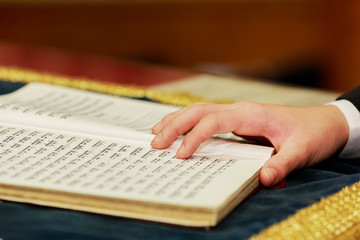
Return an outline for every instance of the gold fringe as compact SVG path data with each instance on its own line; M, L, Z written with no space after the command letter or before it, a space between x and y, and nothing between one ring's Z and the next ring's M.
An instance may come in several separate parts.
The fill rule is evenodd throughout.
M336 239L343 240L360 239L360 182L358 182L349 187L346 187L339 192L316 203L310 206L300 210L295 214L280 222L264 230L257 235L253 236L248 240L259 240L270 239L285 240L292 239L290 240L317 239L321 240L328 239Z
M339 192L316 203L311 206L300 210L295 214L280 222L264 230L258 234L249 239L254 240L277 239L281 240L296 239L338 239L343 240L354 239L360 239L360 182L345 188ZM146 98L163 103L181 106L185 106L197 102L210 102L229 103L230 101L221 100L215 101L183 93L167 93L162 91L133 87L128 87L114 84L102 83L90 79L82 78L73 78L40 73L16 68L0 67L0 79L13 82L21 82L25 83L34 82L40 82L94 91L117 96Z
M91 79L83 78L75 78L48 74L10 67L0 67L0 79L7 81L14 82L30 83L31 82L39 82L87 90L103 93L111 95L127 97L146 98L150 99L154 101L172 105L185 106L198 102L230 103L230 101L224 100L212 100L179 92L173 93L169 93L159 90L153 90L142 88L118 85L119 84L102 83Z

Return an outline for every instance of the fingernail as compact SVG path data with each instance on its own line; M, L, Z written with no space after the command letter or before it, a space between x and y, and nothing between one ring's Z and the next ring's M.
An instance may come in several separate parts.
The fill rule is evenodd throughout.
M182 156L185 150L185 146L183 145L181 145L176 154L176 155L178 158L182 158Z
M274 182L276 178L276 171L272 168L265 168L262 170L264 174L268 181L269 185L272 185Z
M152 139L151 145L157 145L161 140L161 138L162 136L160 132L159 134L157 134L153 140Z

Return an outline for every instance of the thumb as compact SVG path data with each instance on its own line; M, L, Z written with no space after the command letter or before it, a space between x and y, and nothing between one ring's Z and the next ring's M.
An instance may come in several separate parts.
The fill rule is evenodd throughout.
M286 151L280 151L277 153L268 160L263 167L260 173L260 182L265 186L272 186L277 184L284 180L287 175L291 172L298 167L299 160L298 159L296 154L292 154Z

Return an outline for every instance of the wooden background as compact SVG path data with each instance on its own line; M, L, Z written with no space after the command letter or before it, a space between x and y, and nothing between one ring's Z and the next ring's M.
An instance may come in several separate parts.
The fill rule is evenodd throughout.
M0 42L19 44L23 46L57 49L73 53L97 55L113 58L125 58L158 63L206 71L237 75L244 75L274 79L283 74L314 68L319 74L316 79L301 79L305 82L314 81L314 86L341 91L360 85L360 1L356 0L195 0L163 0L141 1L126 1L0 1Z

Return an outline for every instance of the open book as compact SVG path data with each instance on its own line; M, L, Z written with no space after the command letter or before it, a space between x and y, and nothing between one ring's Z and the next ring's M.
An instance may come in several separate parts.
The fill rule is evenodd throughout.
M164 116L178 108L156 103L117 97L79 90L36 83L27 85L12 93L0 96L0 199L58 207L187 226L203 227L214 226L259 185L258 175L261 167L273 152L273 148L217 139L213 138L204 143L190 159L184 160L176 159L175 154L181 141L180 137L170 148L163 150L154 150L149 146L152 139L151 127Z

